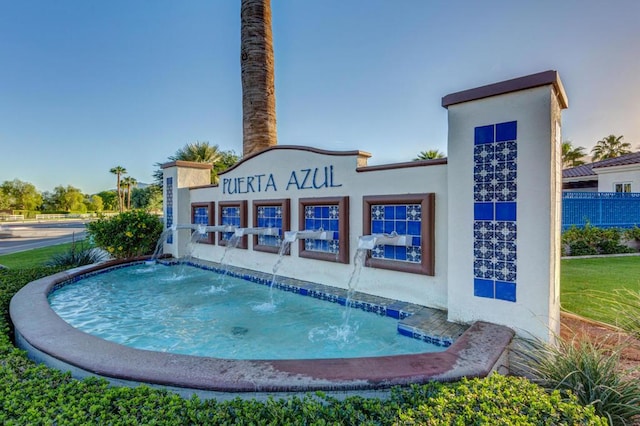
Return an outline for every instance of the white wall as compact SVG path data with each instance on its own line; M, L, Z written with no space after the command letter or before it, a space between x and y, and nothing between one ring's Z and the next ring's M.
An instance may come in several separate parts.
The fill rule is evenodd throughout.
M303 198L349 196L349 219L350 265L298 257L298 244L292 244L291 255L286 257L279 268L278 275L313 281L346 289L353 267L353 257L356 252L358 237L362 235L363 195L397 195L436 192L435 211L435 275L431 276L366 267L362 270L357 289L371 294L438 308L447 308L447 220L446 165L438 165L371 171L357 171L357 166L364 163L368 155L334 155L281 146L250 158L230 171L220 176L220 185L190 190L190 203L215 201L217 214L217 203L223 201L248 200L248 226L253 224L252 200L289 198L291 205L291 230L303 229L298 223L298 199ZM277 259L277 254L253 251L251 236L248 250L235 249L228 252L224 260L234 265L265 272L271 272ZM295 173L301 187L307 169L311 169L309 180L313 175L313 170L319 169L317 184L323 183L325 166L332 172L332 187L316 189L312 188L298 189L292 180L292 171ZM193 254L197 257L216 262L222 258L225 248L217 245L197 244ZM230 194L230 190L238 178L243 178L242 190L248 193ZM183 211L179 223L190 222L190 217ZM251 189L246 184L248 176L254 176ZM259 189L257 176L261 176ZM308 180L305 186L312 186ZM267 187L266 182L273 183Z
M598 169L593 169L598 176L598 192L615 192L615 183L631 183L631 192L640 192L640 164L632 164L634 165L629 165L610 167Z

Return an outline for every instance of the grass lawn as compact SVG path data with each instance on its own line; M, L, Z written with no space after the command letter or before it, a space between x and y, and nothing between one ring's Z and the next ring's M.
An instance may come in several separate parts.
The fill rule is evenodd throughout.
M0 264L12 269L30 268L32 267L43 266L45 262L49 261L53 255L65 252L70 249L73 243L65 243L42 248L29 250L11 254L0 255ZM77 245L80 242L76 242Z
M640 256L625 256L582 259L565 259L561 261L561 304L563 309L596 320L615 325L618 312L610 308L603 298L615 295L615 290L624 288L634 291L640 291Z

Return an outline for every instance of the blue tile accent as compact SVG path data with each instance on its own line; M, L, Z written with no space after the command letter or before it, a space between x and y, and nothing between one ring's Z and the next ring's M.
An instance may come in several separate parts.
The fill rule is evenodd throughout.
M498 221L516 221L516 202L507 202L503 203L498 201L495 205L496 209L495 214L495 219Z
M240 212L240 207L232 206L234 207L223 207L222 210L220 220L222 225L233 226L240 227L241 223ZM222 239L226 241L231 239L235 233L229 232L227 233L221 233Z
M166 177L166 198L165 202L166 208L166 224L167 230L171 228L173 224L173 177ZM167 244L173 244L173 233L170 233L167 238L166 241Z
M474 281L474 296L481 297L490 298L494 298L494 281L492 280L483 279L475 278Z
M474 220L479 221L494 220L494 203L474 203Z
M477 145L489 143L494 143L494 125L487 125L489 126L475 127L474 144Z
M514 302L516 298L517 256L517 121L512 121L493 125L476 127L474 131L473 198L474 196L473 253L474 296L492 298Z
M388 246L378 245L371 252L371 258L393 260L402 262L419 263L422 261L421 256L420 237L422 230L422 206L419 204L378 204L370 206L371 224L371 234L379 234L383 233L387 234L396 233L399 235L415 236L412 240L412 245L405 247Z
M268 235L258 235L258 244L267 246L280 247L282 242L282 238L283 234L282 229L282 206L262 206L258 205L256 209L257 211L257 227L275 228L279 228L279 234L274 236Z
M514 302L516 301L516 283L511 282L496 281L495 290L496 291L495 298L498 299Z
M517 121L512 121L508 122L496 124L496 142L507 141L515 141L517 138Z
M338 239L340 224L340 216L339 205L329 204L328 205L308 206L305 207L305 230L314 230L333 231L333 240L328 241L312 239L305 239L305 250L331 253L339 255L340 247ZM382 222L380 225L383 226Z

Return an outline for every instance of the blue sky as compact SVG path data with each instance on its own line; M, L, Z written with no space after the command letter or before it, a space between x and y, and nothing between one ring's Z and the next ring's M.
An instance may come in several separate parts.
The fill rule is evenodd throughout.
M569 98L570 108L563 113L563 138L590 150L597 140L610 134L622 135L637 149L640 145L640 24L640 0L497 1L373 0L272 0L276 74L276 96L279 144L297 144L335 150L359 149L373 153L370 165L412 160L422 149L446 150L447 116L440 99L450 93L550 69L559 70ZM119 164L140 182L151 182L154 163L163 161L187 142L206 141L241 154L242 122L239 52L240 34L240 0L106 0L0 0L0 182L16 178L33 183L41 192L59 185L72 185L89 194L115 187L115 177L108 170Z

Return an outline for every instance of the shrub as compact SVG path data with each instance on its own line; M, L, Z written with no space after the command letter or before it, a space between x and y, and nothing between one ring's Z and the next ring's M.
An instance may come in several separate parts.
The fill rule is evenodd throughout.
M636 241L640 241L640 228L636 225L633 226L635 227L628 229L627 228L624 232L624 238L631 241L635 240Z
M152 254L163 229L163 224L157 216L141 210L133 210L108 218L101 218L96 221L87 224L88 233L96 246L103 249L116 258L126 258Z
M562 239L563 255L575 256L605 254L629 253L636 251L621 243L622 236L627 237L627 233L615 228L606 229L594 227L588 223L582 228L573 226L562 234Z
M44 265L49 266L54 266L68 268L72 268L80 266L87 265L103 261L108 259L108 254L102 250L86 246L84 242L77 243L74 241L71 247L65 252L53 255L49 261Z
M575 395L579 403L585 406L592 406L597 414L608 419L612 425L624 425L630 423L634 417L640 415L640 381L629 376L628 372L618 369L621 347L608 349L583 337L581 340L567 341L560 340L556 346L533 340L520 341L520 346L515 349L513 366L519 373L528 377L535 383L551 391L559 391L563 397L571 399Z

